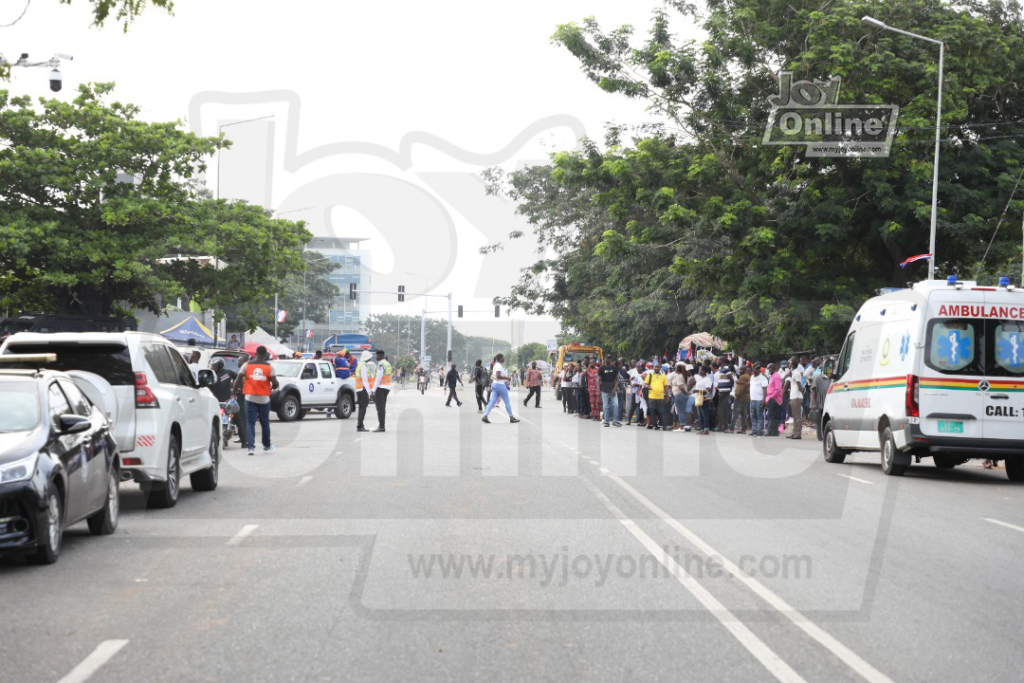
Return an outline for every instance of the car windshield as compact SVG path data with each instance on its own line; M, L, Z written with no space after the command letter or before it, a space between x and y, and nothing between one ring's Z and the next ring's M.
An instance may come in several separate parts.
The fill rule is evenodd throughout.
M276 374L283 377L298 377L307 363L303 361L274 361L272 365Z
M57 360L44 366L34 363L21 366L16 363L5 364L9 367L23 367L27 368L46 367L50 369L62 371L78 370L91 372L100 376L113 386L132 386L135 380L129 350L122 344L83 344L41 343L23 343L21 344L9 344L4 353L31 354L56 353Z
M31 321L6 320L0 323L0 335L9 335L24 331L30 330L33 324Z
M30 431L38 425L40 420L40 407L36 382L16 380L0 382L0 433Z

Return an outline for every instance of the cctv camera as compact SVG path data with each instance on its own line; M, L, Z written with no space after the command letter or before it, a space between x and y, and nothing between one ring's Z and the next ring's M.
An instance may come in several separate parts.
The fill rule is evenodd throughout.
M50 72L49 82L51 91L56 92L61 91L62 87L62 75L59 70L55 69Z
M64 53L56 53L58 58L66 60L71 61L74 59L73 55L68 54Z

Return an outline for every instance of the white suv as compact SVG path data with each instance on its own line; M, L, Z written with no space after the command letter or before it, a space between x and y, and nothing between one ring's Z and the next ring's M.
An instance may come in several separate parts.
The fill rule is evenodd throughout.
M218 485L221 436L221 418L219 403L206 386L212 379L211 371L201 371L200 387L186 363L171 343L159 335L135 332L86 333L18 333L8 338L0 349L0 353L56 353L57 361L49 365L55 370L92 372L105 380L114 399L113 433L121 455L122 471L133 478L147 494L149 507L173 507L178 499L182 475L189 475L194 491L213 491Z

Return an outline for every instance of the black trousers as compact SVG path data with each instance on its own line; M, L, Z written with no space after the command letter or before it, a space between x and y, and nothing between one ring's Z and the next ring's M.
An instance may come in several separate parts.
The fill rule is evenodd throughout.
M378 420L378 425L381 429L385 428L386 408L387 399L390 393L390 390L379 388L375 391L374 399Z
M358 406L357 421L357 428L364 428L364 420L369 400L368 392L365 389L357 392L357 402Z
M449 394L445 405L450 405L451 401L454 399L457 404L461 406L461 402L458 397L456 393L456 388L452 385L449 389Z
M540 400L541 394L541 389L540 385L535 387L530 387L529 392L524 402L524 406L527 405L531 398L536 394L535 407L539 407Z
M767 400L766 403L768 410L768 427L767 425L765 436L777 437L779 435L778 428L781 422L782 416L782 406L774 400Z

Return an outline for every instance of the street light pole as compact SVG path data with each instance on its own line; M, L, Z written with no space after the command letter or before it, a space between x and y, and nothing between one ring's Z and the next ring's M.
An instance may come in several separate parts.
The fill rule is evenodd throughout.
M937 111L935 126L933 166L932 201L930 223L930 241L929 252L931 256L929 263L928 280L935 280L936 246L937 204L938 176L940 152L940 137L942 110L942 99L944 56L944 42L890 26L881 21L865 15L861 22L879 29L886 30L928 42L939 46Z

